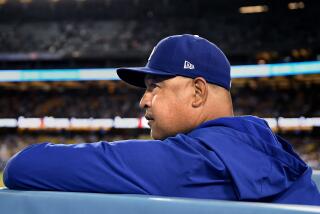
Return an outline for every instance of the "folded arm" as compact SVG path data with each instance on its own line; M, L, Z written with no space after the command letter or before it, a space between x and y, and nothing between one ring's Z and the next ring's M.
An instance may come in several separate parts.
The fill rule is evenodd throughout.
M138 140L122 141L113 143L103 142L70 145L46 143L31 145L13 157L8 163L4 172L4 182L7 187L13 189L45 190L91 192L118 193L149 194L174 196L179 195L194 194L196 191L188 193L197 183L214 183L217 179L221 184L221 179L216 178L219 176L209 169L213 165L201 153L188 143L178 138L174 138L164 141L146 141ZM218 159L215 165L221 163Z

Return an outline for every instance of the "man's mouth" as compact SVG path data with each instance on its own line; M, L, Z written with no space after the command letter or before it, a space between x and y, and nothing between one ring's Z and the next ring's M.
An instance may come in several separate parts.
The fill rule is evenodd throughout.
M148 122L149 127L151 127L151 125L154 120L154 119L151 115L147 115L146 113L145 117Z
M145 115L145 118L149 121L150 121L154 120L152 116L148 115Z

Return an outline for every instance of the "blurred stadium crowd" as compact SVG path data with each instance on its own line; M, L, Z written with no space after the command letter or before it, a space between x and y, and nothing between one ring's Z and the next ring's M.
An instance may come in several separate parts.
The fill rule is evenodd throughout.
M195 20L191 18L166 20L134 21L104 21L62 22L44 22L30 23L0 24L0 53L16 53L16 49L23 53L28 53L51 54L52 57L63 57L67 56L80 57L102 57L108 55L118 55L122 53L128 54L137 53L144 56L161 38L181 32L197 32L219 45L228 55L248 55L255 53L262 55L257 57L264 57L269 61L275 61L279 59L284 61L295 60L295 58L308 59L311 55L311 49L316 51L320 50L320 46L318 40L320 37L320 31L313 27L319 25L313 17L305 19L288 19L280 20L276 17L270 18L271 17L257 16L256 18L248 17L241 17L237 14L232 16L218 17L214 19L214 21L206 19ZM293 56L290 58L282 58L279 54L283 57L287 54ZM298 50L291 48L296 46ZM257 26L253 29L252 30L252 26ZM300 48L301 52L297 52ZM306 27L305 22L308 23Z
M222 0L217 1L205 0L175 0L174 2L167 0L105 0L75 1L38 0L20 1L0 1L0 69L65 68L138 66L144 65L150 52L159 39L169 35L187 33L198 34L216 43L227 55L232 65L320 60L320 36L319 1L305 0L303 4L299 3L300 9L290 9L288 0L269 0L264 13L243 14L239 12L239 7L250 4L242 0L234 0L230 3ZM62 85L51 83L0 83L0 118L41 117L45 116L86 118L143 117L144 111L139 108L139 100L143 91L116 81L103 82L68 82ZM235 80L232 89L233 103L236 116L251 114L263 117L320 117L320 81L316 82L311 75L308 81L298 81L296 77L286 77L251 79L243 81ZM123 130L72 132L62 130L54 132L34 131L23 131L15 129L0 128L0 172L11 156L29 144L46 141L58 143L75 143L148 137L148 130ZM289 140L301 156L314 168L320 169L320 129L282 132L278 134Z
M94 84L78 83L82 87L69 88L57 87L32 89L22 85L19 89L15 84L15 88L0 87L1 92L0 97L0 118L18 118L19 116L30 117L40 117L51 116L55 117L98 118L113 118L117 116L133 118L144 116L144 111L139 108L139 100L143 93L143 89L131 87L122 82L110 81L104 85L94 86ZM320 103L320 84L316 83L305 84L304 82L292 81L282 79L280 83L267 83L264 87L262 82L253 80L242 85L235 85L231 90L236 115L247 115L251 114L266 118L271 117L320 117L320 111L319 107Z
M2 108L0 115L0 117L5 117L16 118L20 116L31 117L41 117L50 116L57 117L96 118L113 118L117 116L126 117L138 117L143 115L142 111L140 111L138 101L142 91L128 87L121 83L112 82L114 84L108 83L105 87L97 88L99 87L79 88L68 89L66 88L56 88L54 87L48 90L38 89L16 90L18 89L2 89L0 101L0 108Z
M52 60L56 61L48 66L58 66L57 61L69 61L62 66L76 67L83 64L78 60L95 60L88 66L96 66L98 62L102 65L116 66L133 63L139 65L143 64L150 51L159 40L169 35L185 33L198 34L216 43L228 56L233 64L246 64L313 60L320 59L319 29L320 21L317 17L319 5L314 1L307 1L304 10L288 10L287 0L279 1L270 1L268 7L270 11L265 13L245 14L239 13L239 5L244 3L240 0L234 0L233 4L228 5L220 1L176 1L171 5L168 0L158 1L147 1L143 0L127 1L104 1L100 0L72 2L62 1L55 4L48 0L48 2L35 1L29 4L14 4L10 2L0 7L2 15L0 19L0 68L17 67L31 64L25 61L34 61L38 63L32 66L47 66L45 60ZM25 60L24 64L15 63L9 64L13 61ZM12 15L13 11L19 11L19 13ZM89 7L92 12L87 12Z

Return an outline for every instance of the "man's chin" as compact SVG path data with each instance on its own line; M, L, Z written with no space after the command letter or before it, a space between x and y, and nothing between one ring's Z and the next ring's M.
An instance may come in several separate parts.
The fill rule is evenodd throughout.
M152 129L151 127L150 135L152 139L157 140L162 140L162 139L157 133L152 130Z
M157 140L164 140L169 137L171 137L166 135L161 135L161 134L156 132L151 129L150 135L152 139Z
M156 135L155 136L151 130L150 134L151 138L155 140L159 140L159 139Z

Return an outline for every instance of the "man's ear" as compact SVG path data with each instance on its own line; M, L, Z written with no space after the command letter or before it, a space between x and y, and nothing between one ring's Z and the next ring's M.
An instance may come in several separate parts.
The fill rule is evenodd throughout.
M208 85L205 79L201 77L198 77L193 80L194 90L194 99L192 103L192 107L199 107L204 104L207 98L208 94Z

